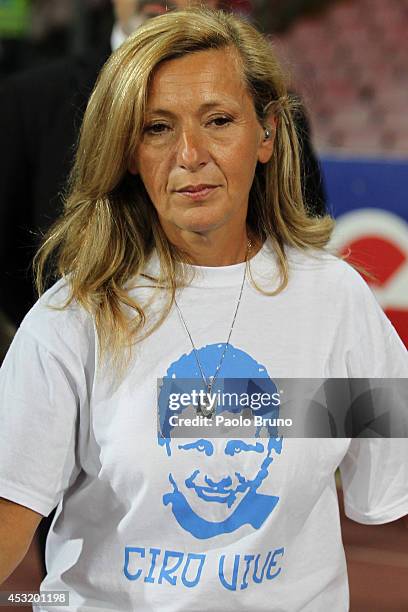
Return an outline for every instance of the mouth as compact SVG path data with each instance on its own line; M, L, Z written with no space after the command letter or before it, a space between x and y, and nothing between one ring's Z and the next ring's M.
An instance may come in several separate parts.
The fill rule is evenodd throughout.
M228 492L222 492L206 487L196 487L196 492L199 496L199 497L208 501L224 501L228 499L231 495L232 491Z
M181 189L176 191L176 193L184 197L189 198L193 200L201 200L206 198L211 195L217 190L219 186L215 185L198 185L194 186L187 186Z

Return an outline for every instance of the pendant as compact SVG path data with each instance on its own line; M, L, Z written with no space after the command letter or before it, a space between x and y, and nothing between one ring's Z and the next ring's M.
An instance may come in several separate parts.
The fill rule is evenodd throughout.
M213 403L210 402L207 395L204 398L200 399L200 400L198 404L197 413L207 418L211 418L215 414L217 403L215 399L215 397L213 397Z

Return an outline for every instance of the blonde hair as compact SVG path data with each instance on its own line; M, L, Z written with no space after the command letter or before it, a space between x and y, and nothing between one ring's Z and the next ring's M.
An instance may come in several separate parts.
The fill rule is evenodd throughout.
M271 238L279 261L280 285L274 293L281 291L288 283L288 265L285 253L285 244L302 249L314 248L322 249L329 241L333 223L331 217L309 218L302 196L298 141L293 116L297 104L288 94L284 76L267 40L250 23L225 12L194 8L186 10L170 12L148 21L127 40L109 59L100 74L84 115L74 166L69 180L63 216L48 231L34 261L37 287L40 295L50 278L67 277L70 291L65 307L75 300L94 315L99 341L100 357L108 350L119 363L124 348L129 348L143 331L148 335L161 324L173 305L176 287L183 282L177 264L184 256L168 241L140 178L131 175L128 169L141 136L150 81L155 69L161 62L201 50L235 48L240 56L247 87L252 96L258 120L263 125L267 114L273 111L277 121L273 156L267 164L258 164L250 193L247 223L251 232L260 240ZM168 299L160 318L148 330L145 308L128 292L127 283L141 274L154 248L158 254L161 271L155 285L168 288Z

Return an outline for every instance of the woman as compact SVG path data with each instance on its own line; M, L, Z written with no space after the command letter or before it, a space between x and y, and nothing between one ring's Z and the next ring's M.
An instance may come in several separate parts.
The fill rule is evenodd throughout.
M196 434L178 441L168 414L174 400L179 414L206 415L202 430L222 411L212 395L230 380L255 382L265 393L276 390L273 378L398 377L406 375L406 351L363 281L348 265L325 251L332 227L331 218L311 219L302 200L297 139L283 76L266 40L250 25L230 15L202 10L168 13L146 23L110 59L103 70L87 108L63 218L51 229L37 258L38 285L52 262L58 281L45 292L23 322L3 365L1 380L2 414L0 466L1 525L18 525L20 536L0 526L6 561L0 565L0 581L17 565L41 517L58 506L47 544L47 575L41 589L70 591L70 610L310 610L348 610L346 566L341 540L334 472L341 465L347 513L359 522L389 522L407 513L406 441L384 440L250 438ZM193 379L205 394L183 405L184 380Z

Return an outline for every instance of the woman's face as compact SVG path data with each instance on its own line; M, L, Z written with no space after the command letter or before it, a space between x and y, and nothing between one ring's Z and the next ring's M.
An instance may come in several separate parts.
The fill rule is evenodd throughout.
M139 173L158 215L163 228L170 240L174 241L180 232L208 233L221 228L230 233L232 240L245 227L249 194L258 160L265 164L272 156L273 138L265 139L264 129L257 120L253 101L244 84L240 60L234 49L202 51L164 62L157 69L151 83L142 138L138 146L136 158L129 168L132 173Z

